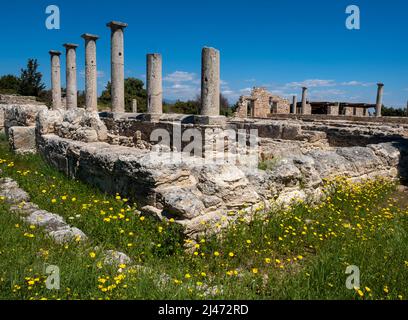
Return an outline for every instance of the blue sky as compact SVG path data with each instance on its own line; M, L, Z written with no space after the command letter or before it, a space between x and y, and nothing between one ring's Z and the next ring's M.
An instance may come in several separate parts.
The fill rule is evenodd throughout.
M167 99L185 99L194 97L200 90L200 55L202 46L217 47L221 52L221 67L222 91L232 102L254 86L265 86L271 91L286 97L301 92L300 87L304 84L309 85L311 98L317 100L375 102L377 81L385 82L384 104L400 107L405 106L408 99L408 31L407 21L408 3L404 0L311 0L305 1L285 0L171 0L140 1L120 0L111 1L75 0L68 1L52 0L15 0L2 3L0 58L0 74L17 74L30 57L38 58L46 85L50 85L50 65L48 50L63 50L62 43L69 42L78 43L78 89L84 89L84 43L80 35L86 32L100 35L97 45L97 58L99 74L99 92L110 78L110 32L105 23L114 20L127 22L129 26L125 32L125 75L145 79L145 53L158 52L163 54L164 94ZM358 5L361 11L361 30L349 30L345 27L346 7L351 4ZM61 16L61 30L48 30L45 26L46 15L45 10L48 5L59 5ZM62 82L65 86L65 73L63 69ZM61 64L65 65L64 55Z

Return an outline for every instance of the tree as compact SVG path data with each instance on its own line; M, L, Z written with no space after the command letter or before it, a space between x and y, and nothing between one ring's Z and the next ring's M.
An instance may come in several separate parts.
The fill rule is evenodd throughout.
M407 113L405 109L401 109L397 108L383 106L382 110L381 112L382 116L388 116L403 117L407 116Z
M145 89L144 90L144 85L143 81L135 78L126 78L124 86L125 88L125 107L126 111L131 112L132 110L132 103L133 99L136 99L138 103L138 112L143 112L147 111L147 93ZM99 101L100 105L107 107L111 107L111 82L108 82L104 90L101 94Z
M0 93L11 94L15 94L17 93L19 88L20 82L19 78L13 75L5 75L1 77L0 78Z
M230 107L228 99L224 96L225 95L220 94L220 115L229 116L231 116L233 112L231 108Z
M37 71L39 65L38 64L37 59L29 59L27 65L27 69L21 69L21 73L19 86L18 91L19 94L25 96L34 96L38 97L45 88L45 86L42 82L42 73Z

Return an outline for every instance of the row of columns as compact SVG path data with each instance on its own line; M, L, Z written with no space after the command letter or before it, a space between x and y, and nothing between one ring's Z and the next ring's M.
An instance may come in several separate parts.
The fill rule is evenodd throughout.
M377 86L377 94L376 105L376 109L375 113L376 117L381 117L381 113L383 102L383 94L384 84L382 83L378 83ZM302 91L301 110L301 114L307 114L307 94L308 88L306 87L302 87ZM297 97L295 94L293 97L291 113L296 114L297 112L296 108L297 104ZM407 115L408 113L408 104L407 106Z
M220 110L220 53L217 49L205 47L202 51L202 56L201 115L208 116L219 116ZM125 112L124 80L124 29L128 27L126 23L111 21L107 25L111 30L111 95L113 112ZM162 114L163 108L162 65L162 57L159 53L147 54L146 65L146 81L148 114ZM86 33L81 36L85 41L85 80L86 110L91 111L97 111L97 74L96 41L100 38L96 35ZM68 109L77 107L77 77L76 54L77 44L68 43L63 45L66 49L66 85L67 105ZM62 109L61 94L61 86L60 61L61 51L49 51L51 56L53 109ZM137 112L137 101L133 101L132 110Z

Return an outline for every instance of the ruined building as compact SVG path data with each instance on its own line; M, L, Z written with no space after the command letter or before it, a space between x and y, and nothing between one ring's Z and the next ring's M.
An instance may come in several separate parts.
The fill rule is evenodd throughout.
M254 118L265 118L272 114L288 114L290 111L290 103L288 100L272 94L267 91L266 88L253 88L250 96L241 96L238 103L238 107L236 111L236 116L242 118L250 117Z

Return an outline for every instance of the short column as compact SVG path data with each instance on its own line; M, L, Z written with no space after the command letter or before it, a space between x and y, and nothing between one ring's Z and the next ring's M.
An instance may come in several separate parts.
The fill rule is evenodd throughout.
M96 51L96 41L100 37L95 35L89 34L83 34L82 36L85 40L85 74L85 82L86 104L86 111L98 111L97 97L97 74Z
M293 97L292 108L291 112L292 114L296 114L297 112L297 97L295 94Z
M202 64L201 87L201 115L206 116L220 116L220 55L219 51L213 48L204 47L202 50Z
M79 46L76 44L72 44L68 43L63 45L66 49L66 99L67 109L76 108L77 106L77 76L76 53L76 48Z
M126 23L113 21L106 24L111 30L111 92L112 112L125 112L125 106L124 83L124 29L128 26Z
M62 108L61 85L61 73L60 58L61 52L51 50L53 51L49 51L51 58L51 71L52 93L52 108L53 110L57 110Z
M307 92L308 88L307 87L303 87L302 90L302 95L301 112L302 114L306 114L307 112L306 113L307 105Z
M147 54L147 86L146 84L147 92L147 113L152 114L162 114L163 110L162 105L162 97L163 93L162 84L162 55L155 53L153 54Z
M133 99L132 102L132 111L133 113L137 113L137 99Z
M377 84L378 88L377 91L376 108L376 117L381 117L382 106L383 102L383 92L384 84L380 83Z

